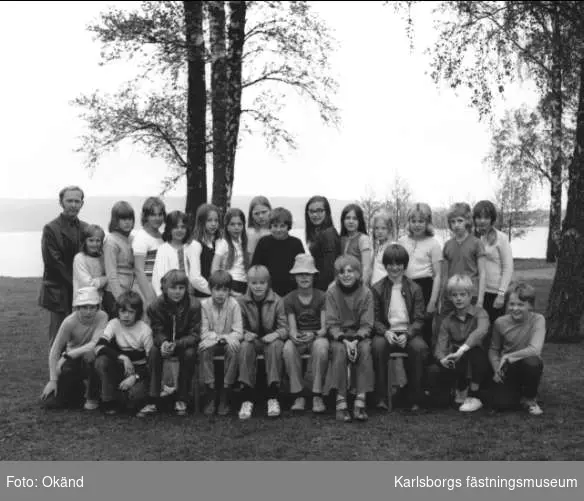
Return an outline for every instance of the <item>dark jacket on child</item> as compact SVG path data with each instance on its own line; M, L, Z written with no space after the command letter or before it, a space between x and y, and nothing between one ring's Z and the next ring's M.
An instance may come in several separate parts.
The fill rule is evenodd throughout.
M421 334L424 323L424 317L425 305L422 290L419 285L414 282L410 279L404 276L402 280L401 292L405 302L409 318L409 325L408 336L410 339ZM373 285L371 289L373 294L375 315L374 334L383 336L386 331L390 329L388 315L391 299L393 283L387 276L385 278Z
M185 348L197 346L200 340L201 330L201 306L199 300L186 294L182 300L178 303L173 302L164 294L160 296L148 307L147 312L149 318L153 336L154 345L160 347L164 341L172 342L174 333L177 348Z

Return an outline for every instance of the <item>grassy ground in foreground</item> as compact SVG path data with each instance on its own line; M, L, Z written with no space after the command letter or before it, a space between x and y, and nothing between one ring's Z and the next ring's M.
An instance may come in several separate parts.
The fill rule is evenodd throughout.
M311 415L293 416L286 410L278 420L268 420L259 405L252 420L240 423L235 416L211 420L200 415L181 418L165 414L143 421L129 416L106 417L100 414L80 411L43 411L38 404L38 398L48 376L46 330L48 315L35 304L40 279L20 279L0 278L0 378L4 382L0 400L0 460L378 460L582 460L584 456L584 378L580 363L584 357L584 344L571 345L549 344L544 349L545 370L540 395L545 414L537 419L518 412L492 416L485 409L469 416L452 409L438 410L414 416L400 409L389 415L371 412L369 423L344 425L336 422L332 414L317 417ZM550 281L544 276L533 280L540 296L536 308L541 311L545 308ZM516 275L535 269L547 270L549 266L519 267Z

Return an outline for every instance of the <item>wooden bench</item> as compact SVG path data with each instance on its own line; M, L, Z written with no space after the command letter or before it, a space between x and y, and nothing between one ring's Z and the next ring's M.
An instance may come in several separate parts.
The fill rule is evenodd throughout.
M388 402L388 412L392 411L392 405L393 387L395 383L393 380L392 364L399 360L405 359L408 357L407 353L401 352L392 352L390 354L387 372ZM197 362L193 379L193 387L194 413L196 414L200 412L200 387L199 374L200 366L198 360ZM214 361L224 361L224 356L219 355L214 356ZM307 360L310 358L310 354L304 354L300 356L302 360ZM263 354L258 354L257 359L262 361L264 358ZM347 369L350 370L350 366L348 365Z
M192 385L193 385L193 394L194 414L200 412L200 388L201 384L199 380L200 363L197 358L197 363L195 369ZM224 362L224 356L221 355L217 355L213 357L214 362L221 361L219 362ZM301 355L301 360L307 360L311 357L309 353ZM264 354L257 354L257 360L264 360Z
M393 380L393 376L392 365L400 361L403 363L404 359L408 359L408 354L404 352L391 352L389 356L388 366L387 371L387 382L388 394L387 396L388 412L391 412L393 408L392 402L393 390L393 386L396 384Z

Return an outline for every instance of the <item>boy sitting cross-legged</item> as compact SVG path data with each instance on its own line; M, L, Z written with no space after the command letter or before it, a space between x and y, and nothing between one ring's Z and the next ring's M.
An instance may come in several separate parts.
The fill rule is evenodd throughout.
M177 399L175 403L175 410L178 415L186 415L186 403L194 371L196 359L196 349L200 339L201 309L199 301L195 298L191 298L188 293L188 278L185 272L177 269L166 272L161 281L162 293L148 308L147 312L153 334L153 346L150 352L148 362L151 375L149 396L151 401L137 414L141 417L157 412L157 402L160 396L162 383L163 361L172 357L178 357L178 378Z
M219 269L209 276L209 285L211 297L201 301L202 317L202 324L201 341L199 348L202 358L203 379L210 391L211 397L203 412L207 415L215 414L216 399L219 398L219 407L216 412L221 416L230 414L230 408L228 404L228 393L237 378L238 362L238 356L243 333L241 309L237 300L231 296L232 278L228 272ZM216 388L213 359L215 355L224 355L224 376L223 389Z
M81 404L84 390L83 381L87 380L84 409L89 410L94 410L98 408L98 380L94 367L95 355L94 351L96 343L106 327L108 318L106 313L100 310L99 306L101 301L98 290L94 287L79 288L73 303L74 311L62 323L56 336L49 354L49 365L50 379L43 391L41 398L45 407L65 407L71 405Z
M447 287L447 293L455 309L442 322L438 336L435 352L435 357L440 365L428 368L432 374L429 378L432 384L451 383L456 379L457 385L455 402L461 405L459 410L463 412L472 412L481 408L483 404L478 397L479 386L489 375L490 368L487 356L483 348L483 341L489 329L489 320L487 312L482 308L471 304L472 293L474 289L472 281L467 275L455 275L448 280ZM470 391L467 396L467 372L470 366L471 371L470 382Z
M325 412L325 406L322 399L322 389L327 370L329 353L329 342L326 337L325 308L325 293L314 288L314 276L318 271L314 264L314 260L310 254L300 254L296 256L294 267L289 271L295 278L298 288L284 297L284 303L289 325L289 337L284 346L283 353L284 361L290 380L290 391L297 396L291 410L302 411L305 407L305 399L300 395L303 389L302 376L302 364L301 355L307 353L311 355L308 365L308 371L312 380L313 406L313 412L320 413Z

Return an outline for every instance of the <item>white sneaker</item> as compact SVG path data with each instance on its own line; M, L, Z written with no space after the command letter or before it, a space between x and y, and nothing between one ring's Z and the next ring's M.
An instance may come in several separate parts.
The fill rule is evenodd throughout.
M174 408L177 415L182 416L186 415L187 407L186 403L183 401L176 401L175 404Z
M316 396L314 397L313 398L313 404L312 411L315 413L324 413L326 410L325 404L320 396Z
M267 404L268 408L267 415L269 417L276 417L280 416L280 408L279 403L277 399L269 399Z
M90 411L97 410L99 407L99 402L95 400L88 399L85 401L84 408L84 409Z
M469 389L461 390L456 389L455 396L455 403L458 404L463 404L467 398L468 390Z
M137 413L137 417L143 417L157 413L158 410L156 405L154 404L147 404Z
M525 405L530 415L537 416L542 415L543 411L536 401L535 399L533 400L527 400L525 401Z
M479 399L475 397L467 397L464 402L460 407L459 410L462 412L473 412L479 410L483 405L480 399Z
M160 397L163 398L168 397L176 392L176 387L170 387L166 385L163 385L162 392L161 390Z
M294 403L291 408L291 411L304 411L305 409L305 398L303 397L299 397L297 398L296 398Z
M243 402L239 412L239 419L244 420L248 419L251 417L253 409L253 403L249 401L244 401L246 402Z

